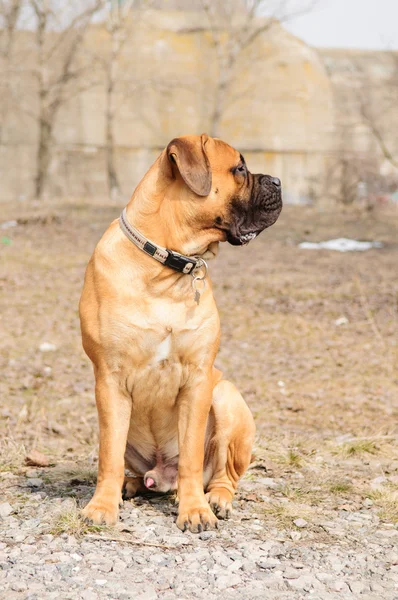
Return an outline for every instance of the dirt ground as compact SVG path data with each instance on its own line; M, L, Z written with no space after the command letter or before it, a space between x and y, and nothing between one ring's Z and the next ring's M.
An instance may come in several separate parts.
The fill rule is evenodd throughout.
M397 427L398 405L397 339L398 325L398 213L390 211L369 212L337 209L329 211L287 206L276 224L244 249L224 245L210 269L222 322L222 340L217 366L238 385L256 418L257 434L254 463L246 476L236 503L260 520L266 538L273 527L282 532L293 531L291 539L299 544L328 543L327 517L365 510L387 531L398 531L398 448ZM48 488L48 496L70 497L82 502L92 492L97 456L97 423L91 366L81 347L77 307L87 261L104 228L120 213L121 204L83 200L29 205L25 203L0 204L0 223L17 218L18 226L0 230L0 474L8 502L29 502L29 490L18 482L32 469L24 465L25 454L34 447L48 456L52 466L36 473ZM318 241L338 237L382 241L382 249L347 253L298 249L300 241ZM90 531L80 524L76 532L61 527L59 532L86 536ZM57 527L51 524L41 533L57 535ZM39 350L42 343L55 345L54 349ZM306 523L302 529L293 522L302 517ZM261 490L252 486L258 479L263 485Z

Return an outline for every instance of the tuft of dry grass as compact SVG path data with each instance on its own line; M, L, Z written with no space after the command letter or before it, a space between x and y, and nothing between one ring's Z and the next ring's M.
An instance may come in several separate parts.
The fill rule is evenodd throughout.
M264 510L264 517L267 521L271 520L279 529L287 529L295 527L294 522L297 518L302 518L309 522L311 521L311 512L309 509L308 505L304 505L300 503L294 502L292 499L288 502L272 503L268 504Z
M350 482L342 481L335 481L337 482L332 482L328 487L328 491L332 493L337 495L340 494L349 494L352 490L353 486Z
M5 437L0 443L0 471L16 471L23 467L26 454L26 449L23 443L15 441L10 437Z
M81 465L77 464L76 467L67 472L70 477L72 481L86 484L91 485L95 485L97 482L98 468L85 465Z
M380 489L373 490L367 495L379 509L378 515L381 520L387 523L398 524L398 489L394 486L387 486Z
M107 530L107 528L102 526L98 526L90 524L83 519L77 504L74 500L70 500L67 505L60 508L60 510L55 513L48 533L55 535L59 535L66 534L80 538L89 533L97 533L101 531Z
M380 451L380 447L377 442L377 438L360 438L356 439L353 439L344 443L337 447L336 452L346 457L353 457L360 456L366 454L376 454Z
M288 448L287 452L282 454L278 455L275 459L279 464L297 468L301 468L303 466L304 462L303 456L297 448Z

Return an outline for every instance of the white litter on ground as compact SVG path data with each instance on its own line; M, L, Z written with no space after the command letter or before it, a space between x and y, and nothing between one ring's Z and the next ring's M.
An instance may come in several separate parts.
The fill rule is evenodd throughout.
M317 243L311 242L303 242L299 244L299 247L303 249L324 249L337 251L341 252L354 251L363 251L368 250L372 248L380 248L384 245L380 242L366 242L354 240L346 238L339 238Z
M342 316L340 317L334 321L334 322L336 326L340 326L345 325L349 323L349 321L346 316Z
M7 221L0 224L0 229L4 229L3 230L13 227L16 227L18 224L18 222L14 220L9 220L11 221Z
M39 349L42 352L51 352L56 350L57 349L56 345L46 342L44 342L40 344Z

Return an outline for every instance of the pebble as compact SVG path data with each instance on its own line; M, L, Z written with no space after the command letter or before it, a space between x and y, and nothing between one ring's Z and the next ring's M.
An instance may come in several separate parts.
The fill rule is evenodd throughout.
M383 475L381 475L371 480L370 484L371 488L375 489L379 489L383 487L383 485L387 483L387 478Z
M147 586L147 589L141 594L137 596L135 596L136 600L157 600L158 596L158 595L154 587L150 586Z
M302 518L299 518L293 521L293 522L296 527L303 528L307 526L308 524L306 520Z
M14 591L19 592L23 592L27 590L27 584L26 584L23 582L13 582L11 585L11 589Z
M204 531L199 534L198 538L204 541L207 541L217 536L217 533L212 531Z
M0 518L4 518L9 516L13 511L13 509L11 505L7 502L5 502L0 504Z
M338 592L342 592L346 594L350 593L350 589L346 582L341 580L337 580L328 584L328 587L332 590Z
M262 485L267 488L273 489L277 489L281 486L280 485L279 483L275 481L275 479L267 477L263 477L258 479L258 482Z
M241 582L241 577L235 574L233 575L224 575L219 577L216 581L216 585L217 589L222 590L239 585Z
M43 486L43 482L42 479L38 478L30 478L28 479L27 480L27 485L30 487L38 488Z

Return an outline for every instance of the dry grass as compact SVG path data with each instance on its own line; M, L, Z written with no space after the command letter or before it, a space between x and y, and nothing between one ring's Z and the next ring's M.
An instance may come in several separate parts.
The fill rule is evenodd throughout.
M386 486L381 489L373 490L369 492L368 496L374 503L378 509L378 515L382 521L387 523L398 524L398 489L394 486Z
M10 435L1 440L0 443L0 472L9 472L7 471L16 472L24 465L24 461L26 454L26 450L24 444L20 441L15 441Z
M264 517L268 523L273 525L282 530L296 528L294 521L299 518L304 519L310 524L313 518L313 514L306 504L294 502L291 498L289 502L269 503L264 510Z
M54 535L58 535L67 534L78 538L82 537L88 533L97 533L101 531L107 531L106 527L92 525L83 520L79 509L76 502L72 500L69 500L66 506L62 506L54 515L48 532Z
M350 494L353 489L353 485L349 482L343 481L336 481L338 482L331 483L328 487L328 491L333 494L339 495L344 494Z
M375 439L355 439L344 443L337 448L336 452L348 457L359 456L367 453L370 454L376 454L381 450Z

